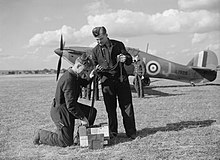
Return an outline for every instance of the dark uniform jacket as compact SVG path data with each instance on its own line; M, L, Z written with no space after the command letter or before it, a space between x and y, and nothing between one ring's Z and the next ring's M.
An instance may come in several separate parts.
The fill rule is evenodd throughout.
M108 71L100 73L101 78L101 82L104 82L106 79L111 78L119 78L120 74L120 70L119 65L117 65L117 59L117 55L122 54L126 56L126 60L125 63L126 65L130 65L132 63L132 59L131 55L127 52L123 43L119 41L109 39L110 43L110 48L108 51L110 52L109 61L105 54L103 49L106 47L101 47L100 45L96 45L94 49L93 47L92 53L92 57L95 63L95 65L99 64L100 65L105 69L108 70ZM124 77L122 78L126 78L127 76L127 74L122 64L122 73ZM117 66L116 68L116 64Z
M57 117L53 117L54 121L61 121L59 120L63 118L58 114L56 114L56 110L58 112L61 108L62 107L63 107L76 118L79 119L83 119L85 116L80 107L77 101L78 101L78 98L81 91L81 86L85 86L91 81L88 81L79 77L70 69L64 73L59 80L57 86L55 96L55 106L53 109L54 116L57 115Z

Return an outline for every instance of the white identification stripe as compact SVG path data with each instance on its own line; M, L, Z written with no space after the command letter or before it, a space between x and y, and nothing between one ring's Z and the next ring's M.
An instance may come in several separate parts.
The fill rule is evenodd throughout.
M200 67L202 67L203 60L204 52L203 51L199 53L198 58L197 66Z

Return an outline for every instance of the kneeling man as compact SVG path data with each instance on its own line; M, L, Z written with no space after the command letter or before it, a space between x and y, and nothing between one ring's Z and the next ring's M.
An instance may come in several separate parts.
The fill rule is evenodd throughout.
M84 54L82 56L78 57L72 67L67 70L61 77L58 81L55 96L51 108L51 117L57 128L57 133L52 132L40 129L35 133L33 144L45 144L53 146L59 146L64 147L73 145L73 136L75 123L75 119L80 119L82 124L86 126L93 125L96 117L96 113L97 113L96 109L83 104L77 102L81 91L81 86L85 86L90 83L91 83L91 79L93 75L93 65L92 61L88 55ZM89 114L91 109L93 109L92 114L94 115L90 115L90 119L88 121ZM89 79L87 76L84 75L89 75Z

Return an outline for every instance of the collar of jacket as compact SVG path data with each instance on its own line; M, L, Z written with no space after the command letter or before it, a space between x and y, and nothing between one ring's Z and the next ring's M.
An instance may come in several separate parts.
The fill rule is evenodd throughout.
M112 40L108 38L108 39L107 43L102 46L98 45L97 46L101 49L103 47L107 47L108 45L108 48L115 46L114 40L113 42Z
M103 46L106 46L108 48L112 47L113 45L110 39L108 37L108 40L106 44Z
M77 77L79 77L79 75L72 70L72 67L70 67L69 69L68 67L68 72L73 75Z

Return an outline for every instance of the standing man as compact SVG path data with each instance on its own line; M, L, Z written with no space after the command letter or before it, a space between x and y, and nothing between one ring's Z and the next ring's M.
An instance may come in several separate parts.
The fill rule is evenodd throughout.
M81 91L81 86L85 86L90 82L85 79L85 75L88 75L93 67L92 59L84 53L83 55L77 58L74 65L65 72L58 81L55 96L53 103L51 107L51 117L57 128L57 133L52 132L44 130L39 129L34 138L33 144L48 144L46 145L65 147L73 144L73 136L75 123L75 119L80 119L82 124L86 126L93 125L96 117L96 113L97 113L96 109L83 104L77 102ZM93 109L93 114L88 121L89 114L91 109ZM92 76L93 71L90 75Z
M134 56L134 74L135 76L134 81L134 85L136 92L137 90L138 98L143 98L144 96L144 90L142 82L142 78L143 80L146 73L146 70L144 62L141 60L140 59L139 54L138 54Z
M99 73L103 96L106 109L108 116L109 125L110 133L110 138L113 138L117 136L118 132L117 109L116 111L117 105L117 99L118 97L119 106L123 118L123 122L126 134L129 138L134 139L136 138L136 131L134 111L132 101L132 97L129 83L127 74L124 68L124 64L129 65L132 63L132 59L131 55L127 52L123 43L119 41L115 40L109 39L106 29L102 26L103 27L96 27L91 31L96 40L98 44L94 47L92 52L93 58L95 63L98 74Z

